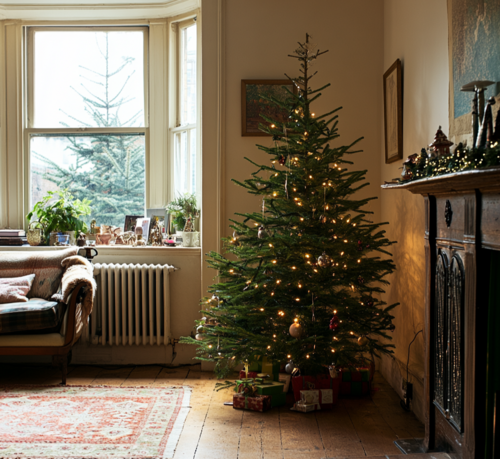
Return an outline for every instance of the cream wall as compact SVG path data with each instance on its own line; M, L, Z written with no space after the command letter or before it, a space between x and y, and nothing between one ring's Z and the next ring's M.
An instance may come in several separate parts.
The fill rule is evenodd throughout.
M398 58L402 60L403 72L404 112L403 154L405 158L431 143L440 124L448 134L448 89L449 77L448 60L447 5L446 0L384 0L384 72ZM424 211L423 198L404 191L383 190L381 197L381 220L390 222L387 228L389 238L398 242L393 248L394 260L398 269L391 277L391 283L384 297L388 303L401 302L400 306L395 310L395 329L392 343L396 345L395 359L383 358L381 368L385 377L401 395L401 375L406 373L408 346L414 336L424 326L424 295L425 273L424 234ZM414 383L415 396L412 408L419 418L423 421L423 382L424 340L421 332L411 347L410 372L410 382ZM393 179L401 173L401 162L385 165L383 138L380 152L381 182ZM379 110L382 117L383 108L380 104Z
M241 137L241 79L283 79L285 73L291 76L298 76L297 60L286 56L293 53L298 41L304 41L306 32L312 36L312 40L322 50L329 49L328 53L320 57L314 67L319 73L311 82L314 88L331 82L331 87L323 91L324 95L313 108L317 114L327 112L341 105L339 129L340 134L339 145L345 145L362 136L366 137L359 145L365 151L352 157L357 169L368 169L367 179L372 185L364 190L363 195L380 196L380 163L381 121L379 108L382 102L381 83L383 51L383 2L379 0L315 0L306 4L298 0L251 0L228 0L224 5L225 81L225 145L223 211L223 235L229 235L228 220L237 212L249 212L260 210L261 201L233 183L230 179L245 180L256 169L243 158L247 157L258 163L269 161L268 155L256 148L257 143L268 146L273 145L269 137ZM372 203L372 210L379 214L379 201Z

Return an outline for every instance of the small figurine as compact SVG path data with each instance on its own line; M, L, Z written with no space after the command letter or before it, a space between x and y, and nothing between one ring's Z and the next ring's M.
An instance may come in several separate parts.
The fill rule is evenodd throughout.
M403 170L401 176L403 181L409 180L413 178L413 174L411 170L411 166L415 165L417 161L418 157L417 153L410 155L407 159L403 164Z
M93 218L90 224L90 232L91 234L95 234L99 233L99 228L96 223L96 220L94 219Z
M135 229L136 242L135 242L134 246L146 246L146 242L143 238L143 230L142 226L137 226Z
M77 242L77 246L82 247L84 247L86 244L87 243L86 236L83 232L80 232L76 242Z
M151 232L151 244L154 246L162 246L162 234L160 229L160 225L156 222Z

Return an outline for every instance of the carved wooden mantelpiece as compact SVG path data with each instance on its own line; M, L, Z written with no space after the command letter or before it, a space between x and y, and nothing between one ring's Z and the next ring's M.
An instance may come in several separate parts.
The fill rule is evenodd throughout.
M425 316L425 410L426 446L429 450L444 449L464 458L483 458L485 445L486 359L487 334L486 330L489 263L487 249L500 251L500 166L491 168L457 173L410 182L406 184L385 184L382 189L400 189L423 195L425 202L425 251L426 255Z

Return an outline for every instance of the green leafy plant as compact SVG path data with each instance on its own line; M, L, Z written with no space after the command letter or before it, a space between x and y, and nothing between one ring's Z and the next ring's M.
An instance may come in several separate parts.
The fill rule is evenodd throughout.
M40 201L35 204L32 211L26 215L29 222L35 216L42 225L43 223L45 230L45 237L48 241L51 232L56 232L75 231L77 235L80 231L85 233L88 232L88 227L79 217L85 216L91 214L90 200L86 199L81 200L75 199L68 189L56 191L48 191L47 195Z
M196 198L195 194L186 193L179 196L172 201L166 206L166 210L173 216L173 224L179 229L183 229L185 225L186 221L188 217L193 217L198 216L199 212L197 208Z

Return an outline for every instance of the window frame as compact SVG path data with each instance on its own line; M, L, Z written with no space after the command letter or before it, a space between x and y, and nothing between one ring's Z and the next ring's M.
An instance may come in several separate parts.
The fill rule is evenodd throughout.
M135 134L144 136L145 148L145 191L144 216L148 205L148 179L149 173L148 160L150 156L149 145L149 65L149 29L147 25L137 26L115 25L70 25L64 25L24 26L26 64L24 74L26 85L25 117L24 124L24 173L25 209L31 209L36 202L32 202L31 139L36 136L51 135L59 135L64 136L68 135L83 136L93 134ZM77 31L143 31L143 76L144 86L143 90L144 104L144 127L118 127L114 128L96 127L75 127L39 128L33 127L34 119L34 92L35 70L34 62L35 54L34 36L36 32L45 31Z
M173 106L174 114L169 131L170 134L169 147L171 154L170 166L171 164L169 195L171 200L176 196L175 179L175 152L177 136L182 134L182 132L187 132L188 154L188 165L191 165L190 142L191 144L190 135L191 130L196 129L196 155L195 159L196 165L196 189L191 189L190 192L195 194L197 198L198 206L201 207L201 182L202 178L201 167L201 112L200 108L201 100L200 88L201 84L200 76L201 72L200 57L201 44L200 35L200 30L196 15L185 19L172 22L171 33L171 44L170 51L174 61L172 66L174 70L171 77L175 79L175 91L172 95L176 98ZM196 26L197 53L197 66L196 70L197 80L197 114L195 123L181 125L181 79L182 81L181 51L182 41L181 36L182 30L194 25Z

